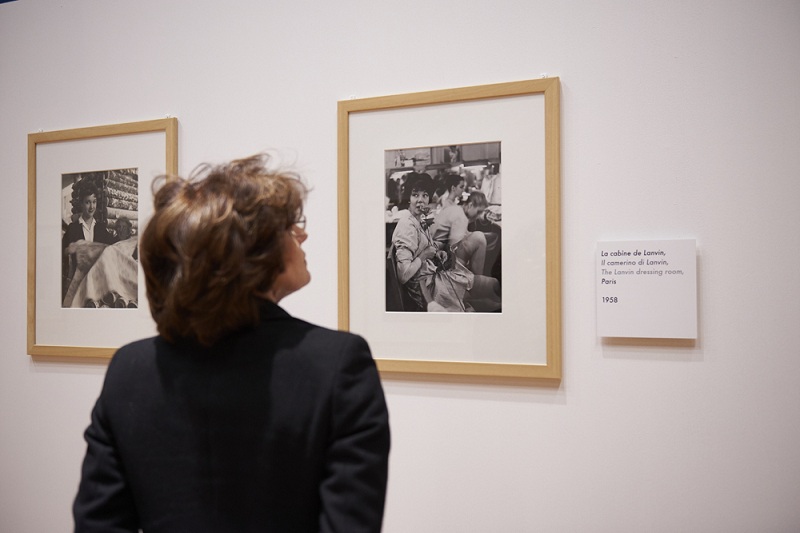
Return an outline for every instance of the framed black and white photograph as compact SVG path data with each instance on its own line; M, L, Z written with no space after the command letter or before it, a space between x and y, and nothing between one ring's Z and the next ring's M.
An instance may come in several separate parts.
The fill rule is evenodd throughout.
M78 172L62 174L62 308L101 308L126 309L138 307L138 176L138 168Z
M387 373L452 375L557 380L561 377L560 259L560 204L559 79L543 78L537 80L339 101L339 328L364 335L369 341L381 371Z
M386 151L386 279L386 312L502 312L502 214L500 156L500 142L462 144Z
M154 334L155 330L144 295L144 287L138 256L138 235L152 208L151 184L157 176L177 174L177 119L168 118L150 121L35 133L28 135L29 148L28 351L30 355L91 357L110 357L119 345L139 337Z

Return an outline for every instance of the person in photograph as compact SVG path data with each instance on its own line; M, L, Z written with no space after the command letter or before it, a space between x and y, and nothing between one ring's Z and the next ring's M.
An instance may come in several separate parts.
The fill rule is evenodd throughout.
M461 151L459 147L454 145L452 145L444 149L444 163L454 165L462 162L461 154Z
M76 531L217 532L273 531L292 532L380 532L384 510L390 443L389 419L381 382L367 342L355 334L327 329L293 317L279 303L311 282L302 245L307 239L303 209L307 188L295 174L273 168L264 154L215 166L201 166L189 179L173 178L157 180L153 215L141 235L139 252L150 310L159 334L121 347L112 358L86 434L87 449L73 511Z
M392 250L396 264L398 281L403 287L414 303L415 307L412 311L427 311L427 302L422 293L419 278L424 271L424 267L427 260L433 257L438 250L433 241L427 227L427 223L424 219L429 211L429 201L433 187L433 183L430 177L415 174L406 180L405 187L409 192L408 209L398 221L391 238Z
M390 256L395 261L398 281L416 305L411 311L435 311L462 312L479 310L494 311L500 308L499 284L497 280L470 272L447 247L437 245L428 229L430 222L426 217L429 211L429 200L433 183L428 176L420 176L408 183L410 194L409 209L404 217L399 220L391 238ZM471 302L478 302L480 309L476 308Z
M96 218L98 206L98 190L94 184L88 184L82 185L80 181L77 186L79 187L79 199L80 213L76 220L75 220L68 225L62 239L62 250L65 250L72 243L80 240L84 240L88 242L97 242L107 244L112 244L115 240L104 224L100 223Z
M126 240L132 237L133 229L132 222L126 217L121 217L117 219L115 226L116 233L115 242L118 242Z
M473 191L463 205L452 205L442 209L436 216L432 230L434 239L440 248L447 247L453 250L458 258L475 274L484 274L484 270L487 247L487 240L485 234L480 231L469 231L468 227L470 223L482 216L488 204L485 196L479 191Z
M68 224L62 236L62 298L66 297L76 271L79 267L78 252L91 248L91 255L95 256L102 251L103 245L114 243L114 237L108 230L106 226L97 219L98 201L99 194L95 185L87 180L77 182L78 194L78 207L80 211L77 216L73 215L74 220Z
M432 193L432 179L428 173L422 171L414 170L407 173L402 176L398 187L399 197L398 210L405 210L410 209L411 195L411 186L421 179L424 179L431 183L430 189Z
M138 241L133 234L133 224L128 218L123 216L117 219L116 226L116 232L115 245L126 251L133 258L138 261Z
M444 185L445 191L439 199L440 210L458 204L465 190L466 184L464 177L457 174L450 173L445 175L444 180Z
M484 172L483 178L480 184L480 189L485 195L489 205L500 205L502 202L502 177L497 164L491 164Z
M137 262L139 259L139 242L133 234L133 224L128 217L118 217L116 227L117 235L115 244L121 248L129 252L130 256L134 258Z

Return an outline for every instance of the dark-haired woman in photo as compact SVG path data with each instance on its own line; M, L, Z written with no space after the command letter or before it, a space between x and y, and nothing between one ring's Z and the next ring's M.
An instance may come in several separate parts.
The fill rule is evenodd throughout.
M433 187L433 183L430 177L426 175L422 176L416 174L407 180L405 186L408 192L408 211L399 219L391 238L391 253L396 264L397 280L413 302L413 308L405 311L427 311L428 302L422 291L420 279L427 270L427 260L432 258L437 253L437 248L427 228L429 222L424 219L428 215L429 202Z
M78 197L80 212L75 220L68 225L62 239L62 251L66 249L69 244L82 240L89 242L98 242L111 245L114 241L113 237L108 231L106 225L99 222L95 217L98 207L98 191L95 185L89 184L80 186Z
M62 237L62 299L66 296L76 269L78 265L76 246L84 245L94 249L94 255L99 254L103 247L99 244L108 245L114 243L114 237L107 229L106 224L97 219L99 191L94 184L86 180L78 183L77 206L73 199L73 219L66 227ZM81 244L71 246L74 242ZM83 243L99 243L96 245ZM70 307L71 303L64 306Z
M155 212L141 236L139 254L146 281L147 297L160 335L121 347L112 360L85 436L88 445L79 490L73 508L77 532L143 531L148 532L379 532L383 518L390 440L387 409L378 373L366 342L361 337L316 326L293 317L278 305L282 299L311 281L301 244L307 239L303 210L306 188L293 174L267 169L265 156L257 156L215 167L204 167L190 179L165 179L154 196Z

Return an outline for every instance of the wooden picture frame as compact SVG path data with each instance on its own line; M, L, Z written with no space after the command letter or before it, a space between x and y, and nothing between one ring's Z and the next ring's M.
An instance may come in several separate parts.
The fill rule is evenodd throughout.
M28 134L28 266L27 349L30 356L110 358L119 346L134 339L156 334L144 293L143 275L138 265L138 227L148 219L152 211L152 181L159 175L177 175L177 146L178 124L176 117L144 121ZM82 230L80 218L92 229ZM90 309L74 302L82 302L96 306ZM106 295L94 294L107 288ZM93 243L84 238L91 234Z
M515 82L338 101L338 242L339 328L363 335L369 341L381 373L415 377L458 376L473 378L518 378L553 383L561 380L560 211L560 81L554 77ZM467 158L468 147L472 144L502 145L502 161L495 161L502 169L502 232L497 241L502 250L501 313L391 312L389 296L392 243L389 219L408 215L402 210L403 193L397 193L398 203L390 211L393 174L407 164L416 175L439 173L443 163ZM470 186L470 170L454 167L444 173L462 173ZM489 158L468 163L489 165L493 160ZM472 190L483 189L483 181L472 183ZM407 151L422 152L422 156L408 157ZM451 155L442 155L441 146L448 146ZM478 306L461 306L467 311ZM376 206L384 199L383 209Z

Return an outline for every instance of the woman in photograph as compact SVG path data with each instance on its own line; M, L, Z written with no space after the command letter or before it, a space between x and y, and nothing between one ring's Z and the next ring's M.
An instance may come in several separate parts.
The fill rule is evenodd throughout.
M78 205L80 212L76 218L68 225L62 237L62 250L66 250L69 244L81 240L110 244L114 242L113 236L109 233L105 224L96 219L98 207L98 191L96 186L91 183L78 182Z
M438 250L433 241L427 228L429 221L425 219L429 211L429 200L433 187L433 183L429 176L416 174L405 182L405 187L409 194L408 211L404 212L405 216L401 216L391 238L392 243L390 252L396 264L397 276L398 281L413 302L413 308L405 311L427 311L428 303L422 292L420 284L420 277L426 270L426 261L434 256Z
M72 298L69 293L77 270L87 267L79 260L83 256L91 255L94 259L101 253L105 246L114 243L114 236L109 232L102 216L98 217L98 201L100 196L97 186L88 179L84 179L76 183L76 198L72 200L73 204L73 210L72 220L66 227L62 236L62 307L72 307Z
M302 245L307 238L303 210L306 188L294 174L267 168L267 157L260 155L213 167L203 166L189 179L163 179L154 195L154 213L141 236L139 255L145 275L148 301L159 335L121 347L113 357L85 435L87 446L78 493L73 508L76 532L138 531L153 532L285 531L298 532L379 532L383 518L390 440L387 407L376 366L366 341L357 335L322 328L290 316L278 303L311 281Z

